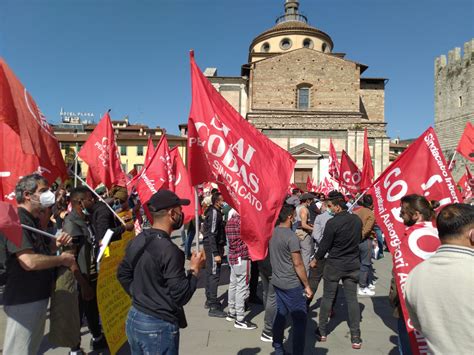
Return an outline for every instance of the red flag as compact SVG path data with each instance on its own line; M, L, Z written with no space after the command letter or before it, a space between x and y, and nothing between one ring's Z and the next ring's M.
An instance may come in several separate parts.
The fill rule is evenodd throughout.
M474 162L474 127L471 122L468 122L462 135L457 148L457 151L466 158L472 162Z
M16 208L11 204L0 201L0 232L9 240L17 246L21 248L22 233L22 229Z
M87 140L80 151L78 156L87 163L91 174L88 173L88 177L90 177L91 187L96 188L101 182L108 188L114 185L126 186L126 176L121 165L119 152L115 141L115 137L109 113L107 111Z
M354 194L358 193L361 189L360 185L361 181L361 173L359 169L346 152L343 149L341 157L340 173L340 177L339 181L341 186L351 193Z
M135 186L141 201L142 205L146 206L146 202L150 199L152 195L162 188L170 189L170 182L174 181L172 163L169 148L165 134L163 134L153 155L149 161L145 162L145 166L138 175L134 178L130 184Z
M151 136L148 137L147 150L145 160L145 164L150 161L153 156L155 149L153 142L153 141L151 138Z
M287 192L290 196L292 193L293 189L295 189L299 187L296 184L292 183L288 186L288 188Z
M394 257L394 273L412 347L414 354L419 354L424 343L423 338L411 327L403 296L403 289L408 273L421 261L429 257L439 244L434 231L427 226L420 230L416 228L405 231L405 226L400 216L400 199L407 194L418 194L426 196L430 200L436 200L440 202L441 206L453 203L459 202L461 198L448 168L435 133L434 129L430 128L413 143L380 175L368 192L374 197L374 211L377 223L383 230L388 248Z
M241 235L248 247L252 260L260 260L265 257L276 219L281 208L296 161L289 153L278 146L240 116L228 102L218 93L195 64L193 53L191 55L192 103L188 126L188 161L192 184L196 185L208 181L220 182L220 189L226 200L241 215Z
M340 172L340 166L336 151L332 142L332 139L330 139L329 156L329 175L333 177L335 180L339 180Z
M35 170L28 170L31 166L25 166L17 167L7 166L7 169L12 169L17 171L21 171L21 175L26 175L38 171L50 182L55 181L58 177L67 178L67 170L59 146L58 142L46 120L33 99L21 83L2 58L0 58L0 123L4 124L19 136L17 141L18 157L22 154L29 155L31 159L35 159ZM1 160L6 159L16 166L20 162L23 164L23 159L12 161L10 156L0 156ZM7 145L13 145L12 140L3 142ZM12 147L6 147L5 150L12 150ZM9 131L8 135L13 136ZM8 192L4 191L3 195Z
M174 181L170 185L170 190L174 191L180 198L188 199L192 202L187 206L182 206L184 215L184 223L188 223L194 218L195 212L195 194L194 189L190 182L189 175L185 167L179 151L177 147L170 150L171 161L173 162L173 173Z
M467 166L466 167L466 172L461 178L458 183L462 190L462 197L464 201L466 201L470 199L473 195L474 184L474 180Z
M307 192L309 192L313 191L312 181L311 180L309 176L307 176L306 186L307 188Z
M46 178L51 177L51 172L40 166L39 162L37 157L31 154L25 154L21 148L20 138L18 134L14 132L12 128L5 124L0 123L0 200L16 205L15 192L15 187L19 179L24 176L34 173L38 173L44 175Z
M360 185L361 190L364 190L371 186L373 181L374 175L374 171L368 142L367 129L365 129L364 134L364 140L363 163L363 167L361 180Z

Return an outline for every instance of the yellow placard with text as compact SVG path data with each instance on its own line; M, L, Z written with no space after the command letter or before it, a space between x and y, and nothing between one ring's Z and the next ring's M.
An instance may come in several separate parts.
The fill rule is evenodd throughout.
M100 262L97 289L97 301L103 329L110 351L112 355L117 353L127 340L125 329L126 318L131 305L131 300L129 296L121 286L116 276L118 267L124 256L128 242L135 237L135 232L126 232L122 234L122 239L111 243L108 248L108 253L105 253Z

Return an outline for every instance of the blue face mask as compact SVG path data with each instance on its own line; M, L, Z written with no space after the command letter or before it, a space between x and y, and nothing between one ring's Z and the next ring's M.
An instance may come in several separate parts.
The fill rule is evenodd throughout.
M116 211L120 209L121 207L121 203L117 201L115 201L112 207L114 211Z
M332 209L327 208L327 211L329 215L334 216L335 214Z

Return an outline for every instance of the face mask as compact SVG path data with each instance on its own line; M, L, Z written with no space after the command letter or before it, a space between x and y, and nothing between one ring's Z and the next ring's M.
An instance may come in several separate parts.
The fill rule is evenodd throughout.
M44 208L50 207L55 204L56 200L55 199L55 194L51 191L49 190L42 193L41 193L39 201L41 206Z
M183 224L184 220L184 213L181 213L176 221L173 217L173 220L174 222L172 226L173 230L176 230L181 228Z
M329 215L334 216L335 214L333 210L329 208L327 208L327 211Z
M115 201L112 207L114 211L116 211L120 209L121 209L121 203L119 201Z

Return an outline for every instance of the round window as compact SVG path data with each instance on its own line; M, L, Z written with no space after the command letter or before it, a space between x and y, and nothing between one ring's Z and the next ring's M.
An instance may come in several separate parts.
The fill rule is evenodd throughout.
M303 40L303 47L306 48L312 49L313 47L313 41L311 39L307 38Z
M269 52L270 50L270 44L268 42L264 42L266 43L262 44L261 51L264 52Z
M291 40L289 38L285 38L281 40L280 44L280 48L284 50L289 50L287 49L291 48L292 44Z

